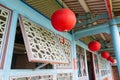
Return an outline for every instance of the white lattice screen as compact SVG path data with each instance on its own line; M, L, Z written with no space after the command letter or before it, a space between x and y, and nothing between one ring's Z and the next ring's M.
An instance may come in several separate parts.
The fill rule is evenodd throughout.
M106 69L106 64L105 59L100 56L102 55L99 55L100 67L99 65L100 69Z
M0 68L4 67L3 66L4 58L5 57L6 49L8 41L8 35L9 33L11 20L12 12L11 10L1 5L0 6Z
M85 52L83 48L79 46L76 46L77 58L77 67L78 73L78 77L82 79L83 77L84 79L85 80L87 80L87 70L87 66L85 58ZM85 78L86 78L86 79L85 79Z
M33 76L29 75L31 76L22 76L10 77L10 80L53 80L53 75L43 75L35 76L31 75Z
M49 30L48 30L44 28L32 21L24 17L20 16L19 20L20 22L22 32L26 48L29 60L29 61L34 62L41 62L56 63L68 63L68 59L66 58L65 54L69 54L68 53L64 51L63 47L60 42L62 40L58 40L60 39L56 36L59 36L55 34Z
M73 80L73 74L71 73L61 73L57 74L57 80Z
M64 49L65 55L66 55L69 62L69 64L57 64L57 68L72 68L72 56L71 45L71 41L69 41L69 40L65 38L65 43L63 44L60 42L60 46L61 44L63 51ZM58 35L57 38L58 36L59 41L63 40L62 39L62 37Z

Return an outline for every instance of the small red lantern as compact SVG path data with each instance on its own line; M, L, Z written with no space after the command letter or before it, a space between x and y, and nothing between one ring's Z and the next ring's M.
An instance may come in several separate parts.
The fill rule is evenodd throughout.
M101 54L102 57L107 59L110 55L109 56L109 52L105 51L104 50Z
M110 56L106 59L110 61L114 59Z
M54 12L52 16L51 17L51 22L54 28L58 31L62 32L69 31L75 26L76 22L76 17L74 13L69 9L65 9L67 8L63 9L60 9Z
M93 52L100 50L101 46L101 44L100 43L96 41L93 41L88 44L88 48L92 51L95 51Z
M110 61L113 63L115 63L115 60L113 59Z

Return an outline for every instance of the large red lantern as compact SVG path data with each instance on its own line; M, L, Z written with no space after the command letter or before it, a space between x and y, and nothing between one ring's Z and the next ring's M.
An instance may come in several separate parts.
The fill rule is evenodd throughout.
M92 51L95 51L93 52L100 50L101 46L101 44L97 41L93 41L88 44L88 48Z
M76 17L74 13L69 9L63 8L65 9L60 9L54 12L52 16L51 17L51 21L52 25L54 28L55 29L58 31L62 32L69 31L73 28L74 28L74 27L76 23Z
M105 51L104 51L100 53L102 54L101 55L102 57L107 59L110 55L109 56L109 52Z

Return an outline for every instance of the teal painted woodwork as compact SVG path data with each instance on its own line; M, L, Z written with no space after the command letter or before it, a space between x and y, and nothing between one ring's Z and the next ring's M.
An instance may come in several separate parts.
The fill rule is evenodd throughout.
M81 37L89 36L92 35L102 33L109 33L107 34L111 33L109 31L109 24L108 23L105 23L98 25L90 27L90 28L83 29L78 31L74 33L75 37L75 40L77 40Z
M62 35L62 33L58 32L55 30L53 28L51 24L50 20L49 20L42 15L35 11L31 8L25 4L23 3L19 0L0 0L0 3L8 7L13 10L13 14L11 27L10 32L9 40L7 41L9 41L7 49L7 53L6 54L4 70L0 70L0 76L4 77L3 78L3 80L8 80L9 78L9 76L14 76L27 75L31 76L29 75L44 74L50 74L54 75L54 80L56 80L56 73L74 73L74 77L75 79L73 80L76 80L77 76L77 70L74 71L73 69L62 69L58 70L54 69L44 70L35 70L29 69L25 70L23 69L19 70L21 69L12 70L10 69L11 63L14 44L15 34L16 30L17 18L19 13L27 17L35 22L48 29L49 29L55 33ZM68 39L72 41L72 58L76 58L76 44L79 45L85 49L88 50L87 45L78 40L81 37L97 34L103 32L110 33L109 28L109 27L108 23L104 23L106 24L98 25L94 26L93 28L89 28L84 30L79 31L73 34L73 36L68 33L65 33L64 36ZM118 17L116 20L116 22L120 22ZM76 40L78 41L75 41Z
M120 36L119 31L117 25L115 25L111 23L110 24L110 29L112 37L112 38L114 49L115 54L117 62L118 70L120 76L120 57L119 59L120 55L120 44L119 46L120 42Z
M72 35L72 53L73 61L73 65L74 65L78 63L74 63L74 59L75 61L77 56L76 53L76 43L74 37L74 35ZM78 73L76 69L75 70L75 66L73 66L74 74L74 78L77 80L78 80ZM76 65L76 66L77 66L78 65Z
M81 16L79 16L78 15L77 20L82 19L87 19L87 16L85 15Z
M84 43L78 40L76 42L77 46L78 45L89 51L88 46Z
M99 15L94 18L90 19L89 19L86 21L79 23L76 24L76 27L83 26L89 23L92 23L100 19L106 18L110 17L106 14L101 14L103 15ZM88 17L90 17L89 14ZM82 16L81 15L81 17L82 17ZM79 18L79 17L78 16L78 18Z
M113 48L108 48L104 49L99 50L101 51L106 51L113 50Z
M75 40L77 40L82 37L89 36L101 33L106 33L110 34L109 23L109 22L105 22L107 23L104 23L93 26L92 27L80 30L74 33L75 37ZM114 19L110 21L111 24L119 24L120 22L120 18L114 18ZM119 31L120 33L120 28Z
M3 80L8 80L9 76L10 69L11 67L12 55L14 46L14 42L16 30L17 21L18 13L15 11L13 11L12 19L10 31L8 40L8 44L5 58L4 67L3 66L4 70L3 75Z

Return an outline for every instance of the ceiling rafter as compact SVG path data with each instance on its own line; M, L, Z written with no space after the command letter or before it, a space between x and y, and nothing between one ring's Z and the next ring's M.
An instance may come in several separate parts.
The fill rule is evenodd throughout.
M61 0L57 0L63 7L68 8L70 8Z
M105 36L101 33L100 35L104 41L105 40L106 40Z
M80 4L85 11L86 13L90 13L90 9L89 8L84 0L78 0ZM93 39L96 39L95 36L92 36ZM90 15L90 17L91 17L91 16Z
M85 1L86 0L78 0L81 5L85 11L86 13L91 12L88 6ZM98 10L99 9L104 10L104 9L99 7L98 9L98 7L93 9L91 7L91 10ZM106 39L102 33L100 35L103 40L107 40ZM94 40L95 38L96 40L95 36L92 36Z
M80 4L85 11L86 13L90 12L90 10L85 1L83 0L78 0Z

